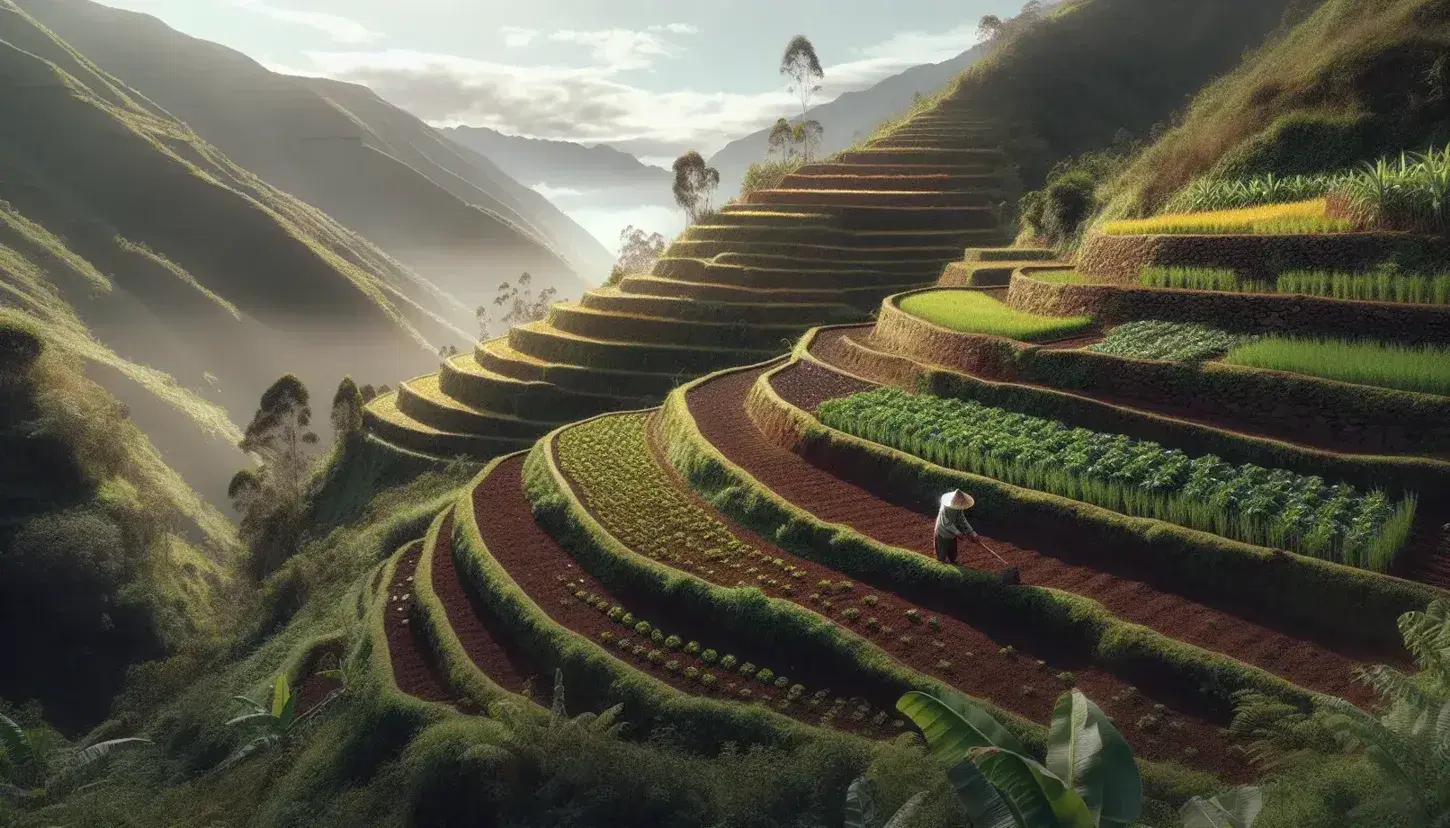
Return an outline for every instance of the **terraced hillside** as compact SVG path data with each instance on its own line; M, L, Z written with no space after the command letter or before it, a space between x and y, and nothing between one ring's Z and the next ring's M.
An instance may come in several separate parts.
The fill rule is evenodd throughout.
M466 453L482 457L524 448L553 426L593 414L654 404L681 381L727 366L749 363L782 352L811 325L863 320L887 294L933 282L945 264L961 257L965 247L1001 243L996 206L1012 197L1013 181L998 147L1000 132L997 125L960 111L925 111L875 143L802 168L773 189L753 192L684 232L648 274L628 274L615 286L588 291L579 301L557 304L547 319L513 328L506 337L479 343L473 353L448 358L440 374L410 380L370 404L365 418L375 434L402 447L439 455Z

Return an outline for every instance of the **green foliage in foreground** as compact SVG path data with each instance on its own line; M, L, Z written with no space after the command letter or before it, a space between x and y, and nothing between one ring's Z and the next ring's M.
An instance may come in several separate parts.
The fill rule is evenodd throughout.
M1196 362L1221 356L1238 344L1253 339L1250 335L1235 334L1203 325L1152 320L1142 320L1116 326L1108 332L1103 342L1090 346L1087 350L1132 358L1162 360L1178 362Z
M1234 348L1222 359L1225 363L1315 376L1333 380L1429 394L1450 395L1450 347L1439 345L1410 346L1361 340L1267 336Z
M150 740L131 737L92 742L86 741L74 747L64 745L57 735L44 726L26 729L7 716L0 714L0 798L18 801L24 807L42 806L60 799L75 791L94 787L102 783L90 781L103 769L103 764L113 751L150 744Z
M1248 464L1233 466L1210 454L1191 459L1183 452L1129 437L1070 428L1060 422L985 406L980 403L912 394L890 387L823 402L818 414L825 425L923 458L931 462L1087 502L1132 515L1155 518L1251 543L1287 548L1321 558L1382 572L1388 571L1409 534L1416 504L1412 497L1393 505L1383 491L1361 492L1347 485Z
M899 306L905 312L959 332L1001 336L1022 341L1047 341L1070 337L1092 327L1091 317L1049 317L1019 311L982 292L966 290L931 290L905 296L899 300Z

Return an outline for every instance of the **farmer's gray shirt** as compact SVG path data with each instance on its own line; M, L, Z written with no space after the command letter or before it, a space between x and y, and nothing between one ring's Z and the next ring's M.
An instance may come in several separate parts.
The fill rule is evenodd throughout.
M975 534L974 529L965 517L965 510L942 505L939 509L939 513L936 521L935 528L936 536L944 538L954 537L964 534Z

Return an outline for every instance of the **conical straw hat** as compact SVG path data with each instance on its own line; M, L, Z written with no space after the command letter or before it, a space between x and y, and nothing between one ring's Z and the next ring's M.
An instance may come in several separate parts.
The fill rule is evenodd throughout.
M955 490L945 494L941 498L942 505L950 508L961 509L970 509L974 504L974 498L960 490Z

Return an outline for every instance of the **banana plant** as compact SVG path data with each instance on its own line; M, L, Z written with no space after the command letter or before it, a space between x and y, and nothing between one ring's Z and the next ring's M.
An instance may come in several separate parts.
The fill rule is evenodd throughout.
M280 674L274 679L270 708L246 696L234 696L233 701L244 706L245 711L226 722L227 727L238 727L259 732L245 743L218 767L218 771L224 770L258 753L289 742L304 725L347 691L345 683L304 713L298 714L296 710L298 696L290 685L285 674ZM343 680L345 675L336 669L319 673L327 677Z
M878 822L877 807L877 790L874 782L864 777L859 777L849 786L846 796L844 819L844 828L904 828L910 828L911 822L924 804L929 792L923 791L916 794L909 799L882 825Z
M75 792L91 789L103 783L85 781L98 773L104 760L115 750L150 744L150 740L134 737L109 740L92 744L83 743L73 748L58 746L51 732L46 728L24 729L7 716L0 715L0 795L28 806L44 805Z
M1054 708L1045 765L1034 760L1023 744L987 713L953 692L909 692L898 701L897 709L914 721L924 734L931 753L949 767L949 777L977 828L1119 828L1136 820L1142 808L1142 783L1130 749L1105 714L1075 688L1059 698Z

